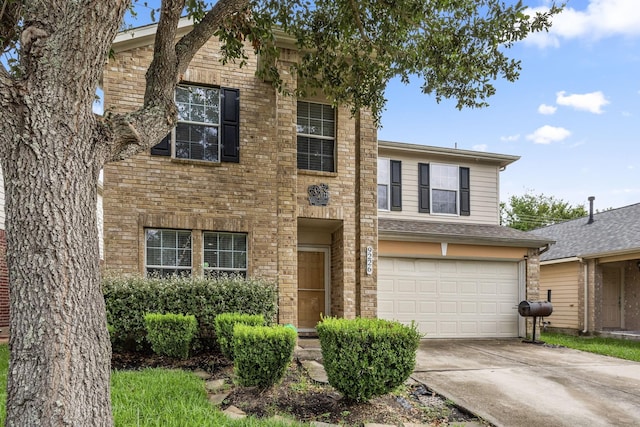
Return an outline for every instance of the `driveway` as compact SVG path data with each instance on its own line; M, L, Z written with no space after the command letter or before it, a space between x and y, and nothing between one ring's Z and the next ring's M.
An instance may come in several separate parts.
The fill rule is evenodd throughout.
M413 378L425 384L431 389L480 417L498 426L516 427L547 426L640 426L640 363L627 361L564 348L553 348L539 345L523 343L519 340L423 340L418 352L416 368Z

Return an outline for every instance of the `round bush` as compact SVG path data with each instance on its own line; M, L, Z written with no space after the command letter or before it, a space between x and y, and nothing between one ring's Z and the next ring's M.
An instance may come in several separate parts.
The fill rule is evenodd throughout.
M392 391L406 381L414 369L417 348L421 337L415 325L406 326L396 322L379 319L366 319L362 318L352 319L324 318L317 326L317 331L320 341L324 365L330 384L349 399L357 401L369 401L372 397L383 395Z

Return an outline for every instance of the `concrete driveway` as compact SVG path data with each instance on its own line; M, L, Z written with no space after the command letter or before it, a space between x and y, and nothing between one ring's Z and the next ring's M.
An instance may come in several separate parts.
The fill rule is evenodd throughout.
M627 361L564 348L553 348L539 345L523 343L519 340L423 340L418 352L416 368L413 378L425 384L437 393L450 399L460 406L497 426L517 427L546 426L640 426L640 363Z

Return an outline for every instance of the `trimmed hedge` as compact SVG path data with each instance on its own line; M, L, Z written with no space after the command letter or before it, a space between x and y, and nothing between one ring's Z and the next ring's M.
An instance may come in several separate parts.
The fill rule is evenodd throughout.
M156 354L165 355L171 357L184 359L188 358L190 347L198 328L197 322L195 316L169 313L165 314L153 313L149 313L144 316L145 328L147 332L147 338Z
M250 326L242 324L235 324L233 335L234 371L238 384L245 386L255 386L266 388L281 381L288 367L292 361L297 335L293 328L278 325L274 326Z
M251 326L263 326L265 322L263 315L253 315L238 313L224 313L217 316L214 321L214 328L217 341L220 347L221 352L228 358L233 360L233 336L234 326L239 323Z
M347 398L361 402L391 392L406 381L414 369L417 348L421 337L414 324L409 327L396 322L379 319L370 319L360 318L352 319L324 318L316 327L320 342L324 365L330 384Z
M114 331L112 338L116 344L143 344L146 334L144 319L145 313L182 313L194 315L197 319L199 344L209 344L213 337L214 329L214 320L217 315L230 312L240 312L248 314L261 314L269 322L275 319L277 311L277 288L275 283L261 279L243 278L230 276L213 279L203 278L187 278L175 277L166 279L134 277L108 277L103 280L103 289L106 307L108 324L112 326Z

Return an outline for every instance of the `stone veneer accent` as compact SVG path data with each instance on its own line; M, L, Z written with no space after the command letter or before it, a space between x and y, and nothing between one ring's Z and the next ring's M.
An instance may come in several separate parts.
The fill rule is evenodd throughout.
M297 170L296 99L276 93L269 82L260 81L254 74L258 61L252 56L244 68L220 63L219 42L211 39L194 58L183 79L188 83L236 88L240 90L240 163L212 163L178 160L150 155L148 150L129 159L107 165L104 172L104 218L105 270L123 273L144 274L145 250L144 229L149 227L192 230L194 274L202 274L202 231L244 232L248 234L248 275L277 280L279 287L279 322L297 324L297 258L299 218L335 221L335 231L328 232L320 226L317 233L329 233L327 240L331 242L331 310L333 314L347 317L376 315L376 274L366 276L366 246L372 246L377 256L377 140L376 129L370 114L362 112L353 117L346 107L337 108L336 141L337 173L302 171ZM104 69L105 110L124 112L133 110L142 104L146 69L152 57L152 46L145 46L117 52ZM284 49L278 64L286 86L293 89L297 86L296 76L288 71L297 58L297 51ZM307 186L326 183L330 189L330 201L327 207L309 206Z

